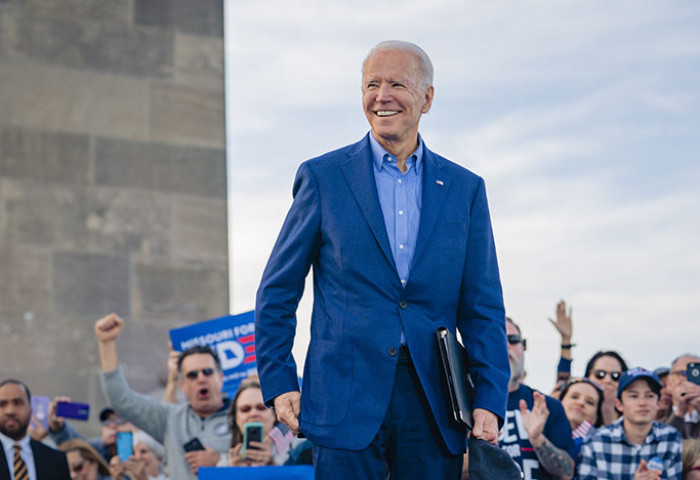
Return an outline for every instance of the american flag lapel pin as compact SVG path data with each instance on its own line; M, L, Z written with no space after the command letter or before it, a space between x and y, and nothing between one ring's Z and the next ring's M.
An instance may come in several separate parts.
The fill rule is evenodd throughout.
M444 182L441 180L436 180L436 183L441 186L444 186Z

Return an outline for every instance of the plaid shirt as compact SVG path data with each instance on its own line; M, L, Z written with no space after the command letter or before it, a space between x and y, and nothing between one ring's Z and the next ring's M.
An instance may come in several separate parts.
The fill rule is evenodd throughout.
M578 480L632 480L641 460L648 461L655 457L662 461L664 468L660 479L681 480L682 466L681 458L682 446L682 438L677 429L654 421L650 432L642 445L632 445L626 440L622 423L623 418L611 425L599 428L583 445L578 470Z

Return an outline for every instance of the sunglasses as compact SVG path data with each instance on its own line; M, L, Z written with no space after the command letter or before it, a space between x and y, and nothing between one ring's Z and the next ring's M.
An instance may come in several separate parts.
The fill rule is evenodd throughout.
M521 337L520 335L516 334L510 334L508 335L507 336L507 340L509 344L514 345L520 343L522 343L524 348L526 348L526 340Z
M263 412L268 410L268 407L263 404L258 404L254 406L250 405L244 405L237 408L238 411L242 413L246 413L250 412L254 407L258 412Z
M618 381L622 374L622 373L618 371L614 371L608 372L604 370L601 369L593 371L596 378L601 380L603 379L608 375L610 375L610 378L614 381Z
M209 377L213 375L214 373L214 369L209 367L207 367L200 370L194 370L190 371L185 374L185 377L190 380L194 380L197 379L200 372L202 373L204 377Z

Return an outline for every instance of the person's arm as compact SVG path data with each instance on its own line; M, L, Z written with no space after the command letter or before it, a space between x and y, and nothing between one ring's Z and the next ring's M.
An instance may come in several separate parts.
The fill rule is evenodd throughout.
M548 319L556 329L560 335L560 359L557 370L557 382L552 393L553 397L558 398L562 388L566 382L568 382L571 376L572 350L573 345L572 340L573 329L572 320L572 310L570 306L568 310L565 301L561 299L556 306L556 321Z
M468 230L468 240L460 288L460 297L457 312L457 326L469 356L469 371L475 385L475 397L473 403L474 429L471 434L491 443L497 443L498 431L504 420L510 374L505 327L505 310L485 186L483 179L478 178L470 204Z
M180 355L180 352L173 350L172 343L168 342L168 346L169 352L167 364L168 373L167 374L167 380L164 393L162 400L162 402L176 404L177 402L178 380L179 375L178 368L178 363Z
M283 403L288 407L277 410L278 419L297 432L299 388L296 364L291 353L296 329L296 311L312 261L317 256L320 243L320 204L315 177L308 163L303 163L298 170L293 189L294 199L264 272L256 297L256 354L258 371L265 403L269 405Z
M557 447L544 435L544 428L549 416L549 411L546 404L545 396L539 392L533 392L534 399L532 410L528 411L525 400L521 400L519 405L523 421L523 425L527 432L531 443L543 469L547 471L550 475L560 480L569 480L573 477L575 464L573 460L567 451Z
M122 371L118 364L116 341L123 329L124 321L117 315L113 313L98 320L95 324L95 332L98 342L100 356L101 378L103 391L108 402L112 406L119 416L130 421L137 427L145 431L162 444L164 440L164 435L167 425L168 406L131 390L127 384Z

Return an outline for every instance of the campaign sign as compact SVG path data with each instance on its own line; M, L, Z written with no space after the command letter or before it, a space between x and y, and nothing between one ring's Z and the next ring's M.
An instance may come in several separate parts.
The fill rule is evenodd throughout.
M202 467L198 469L198 476L199 480L285 480L313 480L314 476L314 470L312 466L303 465L305 466L273 466L251 467Z
M256 366L254 324L254 312L250 311L242 314L226 316L193 324L188 326L169 330L170 337L173 349L180 352L197 345L207 345L212 347L217 353L221 361L223 373L223 391L230 393L235 392L242 380L253 374L257 373Z

